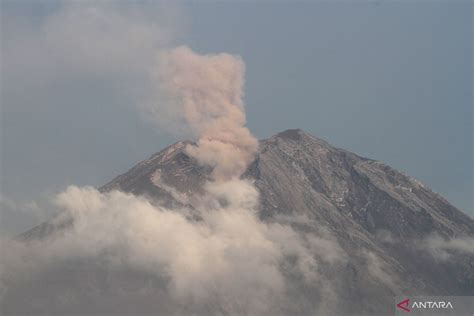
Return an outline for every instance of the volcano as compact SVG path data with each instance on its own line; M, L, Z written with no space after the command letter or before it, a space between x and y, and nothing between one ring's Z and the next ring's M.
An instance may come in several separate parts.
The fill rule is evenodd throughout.
M474 254L472 248L463 246L474 240L474 220L417 180L394 169L379 161L366 158L332 146L325 141L298 129L291 129L260 141L258 153L242 177L253 182L259 193L258 216L262 222L289 224L295 231L318 235L322 232L332 235L345 254L345 260L334 263L321 262L318 270L324 281L308 285L292 279L287 280L288 294L294 305L279 310L282 315L310 315L316 306L327 306L323 310L329 315L390 315L395 306L394 296L404 295L474 295ZM121 191L144 197L154 202L174 209L193 208L188 197L200 195L213 167L200 165L186 153L186 146L192 142L182 141L165 148L98 189L102 192ZM1 308L6 313L38 311L63 314L72 313L72 309L62 309L51 303L34 307L35 291L29 289L27 297L19 297L26 287L6 291ZM22 234L18 239L28 243L58 235L73 227L75 223L66 217L59 216ZM70 278L84 279L84 273L95 275L92 282L102 282L97 288L104 288L113 277L111 273L92 268L83 269L81 273L62 272L63 277L52 276L60 286L44 290L53 292L73 284ZM143 308L133 309L133 314L172 314L165 300L144 295L127 303ZM109 299L107 304L92 303L80 314L117 314L130 312ZM226 311L221 305L198 310L186 310L182 313L226 315ZM140 279L144 276L130 276L121 282L130 283L130 278Z

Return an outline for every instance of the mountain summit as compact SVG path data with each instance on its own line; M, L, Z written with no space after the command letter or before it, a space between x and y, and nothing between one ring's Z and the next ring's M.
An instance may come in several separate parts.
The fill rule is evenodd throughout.
M453 206L445 199L418 181L378 161L366 158L336 147L299 129L290 129L259 142L259 152L242 177L253 182L259 193L258 217L264 222L290 225L295 231L309 234L315 238L330 236L338 245L338 251L329 245L316 255L320 257L318 281L313 284L303 284L297 280L289 280L289 296L293 297L294 306L289 306L282 314L308 314L317 305L326 309L317 309L331 315L386 315L393 310L394 297L400 295L474 295L474 250L472 244L474 236L474 220ZM191 199L202 192L204 184L210 180L211 167L204 167L186 153L186 147L193 143L184 141L171 145L99 188L102 193L117 190L147 197L156 203L177 209L184 207L192 209ZM71 228L75 224L63 219L47 222L23 234L22 239L30 242ZM331 261L332 256L338 256L341 260ZM213 309L201 313L215 314ZM337 305L330 297L337 298Z

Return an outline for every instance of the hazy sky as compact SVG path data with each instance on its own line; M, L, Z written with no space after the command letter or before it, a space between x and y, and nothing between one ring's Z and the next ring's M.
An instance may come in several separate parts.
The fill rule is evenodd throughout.
M166 133L144 120L136 106L147 83L145 74L158 50L184 44L201 53L227 52L241 55L246 65L245 97L249 129L260 138L268 137L284 129L298 127L335 145L384 162L422 181L464 211L473 214L472 51L472 1L360 2L251 3L217 3L169 5L140 2L122 2L95 10L83 2L65 5L54 2L2 2L1 187L0 234L14 234L29 228L50 215L40 210L42 203L52 194L71 184L100 186L178 138Z

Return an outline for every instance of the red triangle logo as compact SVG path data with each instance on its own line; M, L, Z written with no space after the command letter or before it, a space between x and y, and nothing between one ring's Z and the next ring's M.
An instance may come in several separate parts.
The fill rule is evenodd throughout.
M410 309L408 308L410 299L406 299L400 302L396 305L397 307L398 308L403 310L407 312L410 312Z

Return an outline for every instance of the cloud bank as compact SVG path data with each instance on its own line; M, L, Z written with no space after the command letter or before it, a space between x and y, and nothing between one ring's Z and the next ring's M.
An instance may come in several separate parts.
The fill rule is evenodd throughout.
M73 226L62 233L41 241L21 242L5 242L2 249L10 254L2 260L0 276L5 299L11 298L9 292L48 273L57 273L73 262L92 262L112 271L119 270L145 274L151 279L165 280L152 287L154 291L161 288L170 301L165 309L157 309L157 313L172 309L177 312L183 305L198 313L206 311L215 314L219 311L234 314L256 314L263 315L281 312L287 293L287 277L297 277L309 285L318 282L318 262L314 254L324 254L326 249L340 249L335 241L297 233L289 226L276 223L265 223L256 218L258 194L250 182L235 179L233 183L224 183L208 190L218 197L228 199L225 207L215 200L208 200L191 211L199 213L200 220L192 220L185 217L190 211L172 210L151 204L147 199L116 191L102 194L92 187L70 187L56 198L57 206L64 210L62 216L73 219ZM83 301L82 285L76 280L66 288L74 290L73 298ZM341 260L339 256L330 256L323 260L331 262ZM95 287L98 297L108 290ZM232 194L236 189L244 194ZM48 281L44 279L45 286L49 286Z

